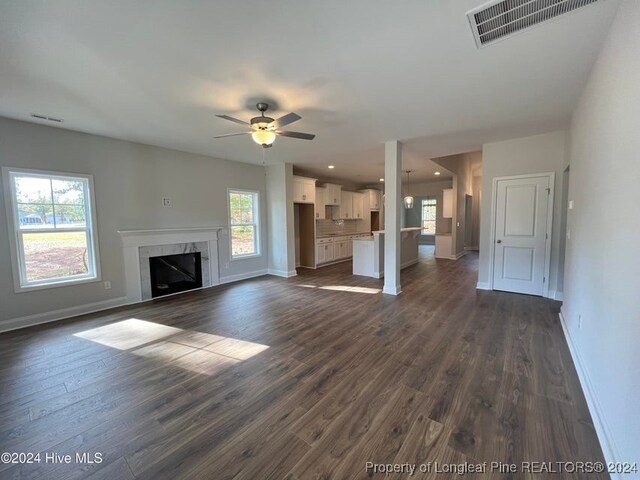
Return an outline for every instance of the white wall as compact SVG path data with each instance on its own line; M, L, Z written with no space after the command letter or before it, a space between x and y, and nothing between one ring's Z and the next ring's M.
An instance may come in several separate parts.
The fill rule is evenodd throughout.
M295 266L295 246L293 190L293 169L291 164L277 164L266 167L268 226L269 243L268 260L268 266L270 273L281 276L292 276L296 275Z
M0 191L0 322L41 313L120 298L125 295L122 250L117 230L172 227L219 226L228 224L227 188L259 190L262 208L261 223L262 257L230 261L228 233L219 240L221 281L256 272L267 271L267 245L265 205L265 173L262 167L223 160L39 125L0 118L0 165L7 166L89 174L94 175L102 279L112 281L112 290L105 290L100 282L16 294L13 289L8 231L4 203L4 192ZM162 197L171 197L173 208L162 208Z
M478 286L486 289L489 283L490 269L489 252L490 246L490 233L493 179L496 177L551 172L555 172L555 188L552 232L549 288L551 297L556 294L560 248L560 236L562 185L562 173L565 167L567 159L566 150L567 134L564 130L550 133L483 145L483 164L481 212L479 265Z
M622 4L573 116L570 131L570 166L569 197L574 203L574 209L568 212L568 231L570 235L566 249L563 317L576 362L606 456L610 460L636 462L640 461L640 414L637 407L640 396L640 258L634 250L640 241L640 1L628 0ZM619 478L637 478L636 474Z

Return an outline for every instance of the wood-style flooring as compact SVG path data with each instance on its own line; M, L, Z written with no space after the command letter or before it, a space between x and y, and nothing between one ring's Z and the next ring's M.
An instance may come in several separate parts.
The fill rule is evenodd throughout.
M349 262L316 270L301 270L298 277L287 279L267 276L0 335L0 452L42 452L40 464L0 464L0 479L292 479L409 478L609 478L605 475L449 474L424 473L387 475L366 470L366 463L450 464L508 462L604 461L558 318L559 303L540 298L499 292L476 291L477 255L471 254L457 261L435 260L429 247L421 249L420 263L401 272L403 292L398 298L381 294L382 280L351 276ZM71 454L71 463L45 463L45 453ZM77 463L75 453L100 454L101 463Z

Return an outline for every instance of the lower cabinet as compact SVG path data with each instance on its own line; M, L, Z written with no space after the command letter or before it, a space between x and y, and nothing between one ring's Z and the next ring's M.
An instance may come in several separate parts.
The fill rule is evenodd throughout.
M322 243L316 243L316 264L320 264L332 261L334 260L334 243L324 242Z
M347 240L344 240L334 243L334 259L341 259L346 258L349 256L347 252L347 245L348 241Z

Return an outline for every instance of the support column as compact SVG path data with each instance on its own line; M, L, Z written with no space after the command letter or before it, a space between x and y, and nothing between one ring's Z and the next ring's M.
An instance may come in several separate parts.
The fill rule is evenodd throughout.
M400 270L401 254L400 250L401 242L401 186L402 164L401 154L402 146L399 141L386 141L385 146L385 198L384 235L384 282L383 293L394 295L401 293L400 276Z

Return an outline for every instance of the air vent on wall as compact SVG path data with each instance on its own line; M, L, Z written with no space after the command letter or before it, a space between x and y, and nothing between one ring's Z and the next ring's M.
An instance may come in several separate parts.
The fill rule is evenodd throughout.
M478 48L528 28L545 21L593 3L599 0L494 0L468 12L467 16Z
M62 123L63 119L56 118L41 114L33 113L31 113L31 117L42 120L50 121L58 123Z

